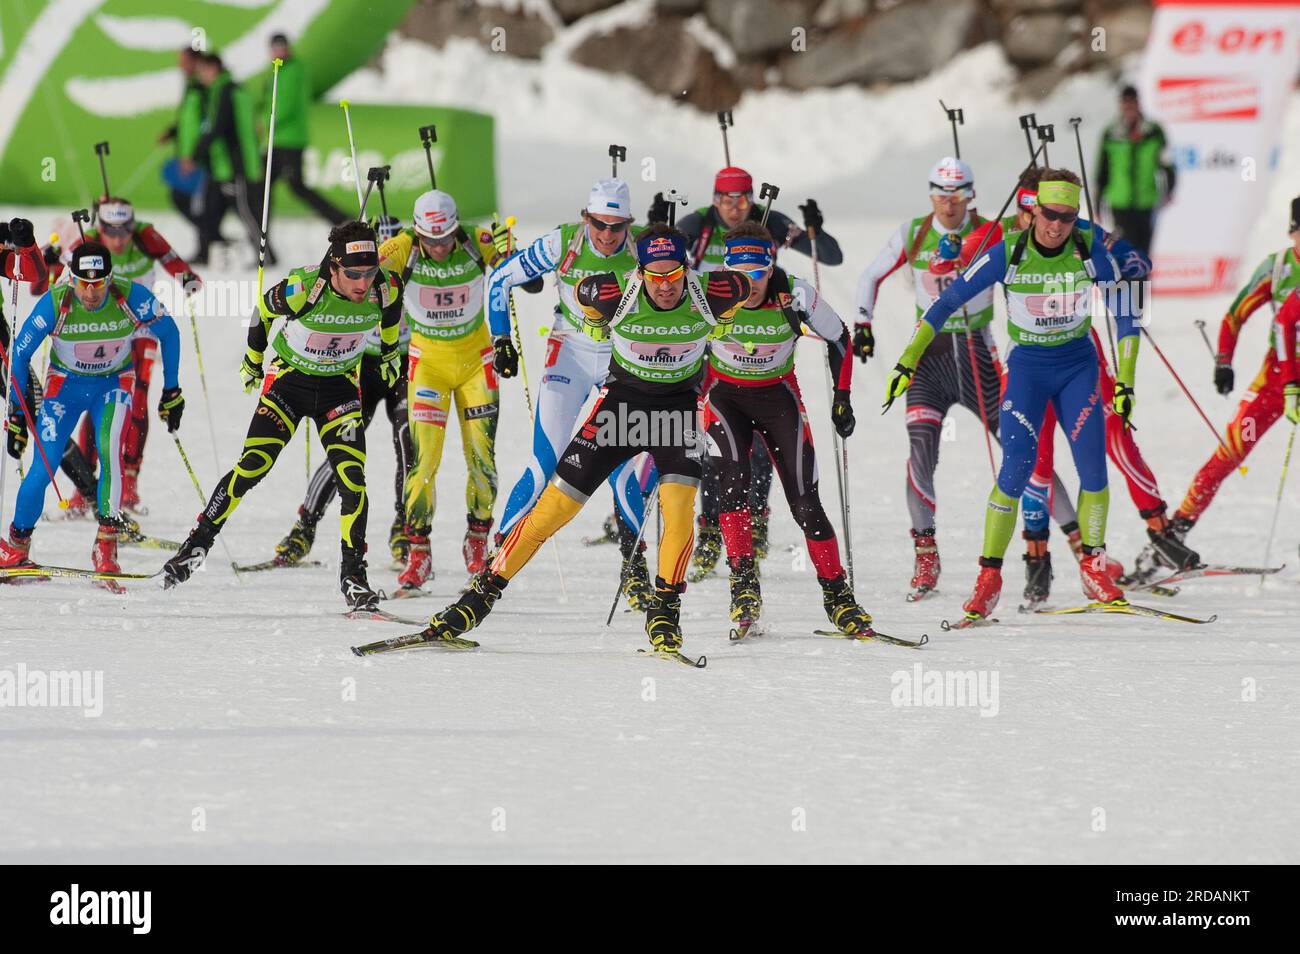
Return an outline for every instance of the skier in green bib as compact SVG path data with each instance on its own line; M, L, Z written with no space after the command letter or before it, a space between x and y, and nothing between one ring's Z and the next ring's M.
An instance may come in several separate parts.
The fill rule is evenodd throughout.
M266 292L249 327L247 347L240 371L246 391L264 381L263 361L268 342L276 353L259 398L238 463L216 486L198 522L180 550L164 567L164 588L183 582L201 565L219 533L246 493L267 475L304 417L313 421L332 467L341 502L341 548L340 587L351 610L374 611L379 599L368 583L365 555L368 506L365 475L366 445L358 374L370 330L380 326L382 346L379 371L385 386L391 388L400 378L401 357L399 333L403 284L399 276L380 268L375 230L363 222L350 222L330 230L328 252L318 267L298 268ZM285 325L271 341L272 326L280 316Z

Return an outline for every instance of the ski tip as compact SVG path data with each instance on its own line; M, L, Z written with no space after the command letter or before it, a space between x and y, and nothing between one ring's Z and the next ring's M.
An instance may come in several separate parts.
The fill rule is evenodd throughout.
M357 646L350 647L352 654L358 657L362 657L365 655L361 648Z
M696 660L694 664L694 668L705 668L707 664L707 656L701 654Z

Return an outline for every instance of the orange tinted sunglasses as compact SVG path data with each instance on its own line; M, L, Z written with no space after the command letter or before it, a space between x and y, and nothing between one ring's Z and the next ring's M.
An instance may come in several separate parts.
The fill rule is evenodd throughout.
M642 269L642 275L645 280L658 285L671 283L682 277L685 271L685 265L679 265L678 267L669 272L652 272Z

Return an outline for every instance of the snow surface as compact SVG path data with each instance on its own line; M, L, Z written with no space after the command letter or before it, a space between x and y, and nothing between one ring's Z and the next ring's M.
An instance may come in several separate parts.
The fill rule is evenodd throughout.
M1300 533L1300 479L1292 476L1272 555L1293 565L1261 587L1256 579L1190 582L1169 607L1220 619L1201 627L1122 617L1019 617L1019 543L1011 547L999 627L944 635L937 622L957 615L974 579L990 473L979 422L960 413L938 471L942 593L916 606L902 601L912 564L903 486L907 444L901 412L877 415L885 373L910 332L910 293L896 276L881 292L878 360L855 370L858 431L850 441L854 552L859 596L884 631L932 637L924 651L820 639L810 631L824 624L815 581L779 493L763 580L769 636L729 646L724 577L693 585L683 601L688 650L710 656L703 672L634 655L645 642L639 617L621 612L603 627L618 568L613 548L583 548L610 508L603 491L557 539L569 598L562 597L550 546L512 583L470 654L418 653L358 660L348 646L405 632L400 625L342 620L332 524L323 522L313 554L330 565L234 578L219 548L202 572L170 594L142 583L121 598L76 581L0 587L0 670L102 670L105 700L99 719L65 707L0 709L0 857L7 861L500 861L1296 862L1300 824L1287 808L1300 781L1296 546ZM1007 103L998 60L982 49L911 89L876 95L849 90L755 96L737 108L732 156L788 188L778 207L817 196L850 264L821 270L828 300L848 315L857 274L901 218L924 210L923 172L948 143L934 99L963 96L968 120L963 142L993 212L1024 154L1014 114L1102 116L1098 80L1074 80L1044 104ZM719 153L713 121L653 99L630 83L551 63L531 67L452 44L445 54L394 42L379 73L361 73L344 85L357 104L397 89L497 112L502 203L527 238L574 214L594 176L606 174L605 144L626 141L632 161L654 148L660 184L634 184L637 208L674 183L705 197ZM239 389L240 316L205 315L198 319L221 456L214 460L186 321L184 442L206 492L233 461L255 401ZM1138 438L1173 507L1215 442L1148 347L1138 369ZM1258 564L1273 509L1286 433L1281 425L1263 439L1246 476L1232 476L1191 540L1213 562ZM1229 417L1265 350L1266 316L1248 324L1237 355L1238 395L1222 399L1211 388L1211 364L1192 321L1217 322L1227 299L1158 299L1152 331L1218 426ZM222 536L239 561L264 560L290 524L306 483L300 438L245 501ZM452 600L461 582L463 461L452 438L442 463L432 599L393 604L394 611L418 618ZM174 449L155 419L141 483L149 533L180 539L199 506ZM902 707L891 702L897 680L922 673L974 672L998 681L996 715L971 707ZM393 587L385 549L394 465L382 413L370 432L372 582ZM34 551L42 562L86 565L94 525L62 522L51 495ZM530 433L518 380L505 384L498 450L503 496L521 469ZM1281 246L1298 157L1288 153L1247 259ZM800 377L819 446L831 447L821 351L800 345ZM1113 487L1109 545L1128 562L1145 538L1123 485ZM554 293L518 297L534 386ZM281 223L276 245L314 262L322 228L309 223ZM1055 534L1056 602L1081 601L1072 559ZM156 551L123 548L124 569L153 571L164 558ZM189 232L176 217L154 216L186 252ZM234 268L205 277L252 280L245 251ZM826 455L822 498L834 514L837 493ZM17 480L10 469L3 512L10 517ZM1058 463L1068 485L1078 485L1063 448ZM1286 140L1294 143L1300 108L1291 109ZM811 278L807 263L792 254L787 266ZM39 211L38 234L58 215Z

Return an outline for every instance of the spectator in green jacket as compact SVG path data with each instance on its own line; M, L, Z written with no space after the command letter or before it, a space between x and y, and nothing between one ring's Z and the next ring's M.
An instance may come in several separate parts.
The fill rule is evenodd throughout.
M230 207L235 209L255 249L260 243L261 165L259 161L252 106L242 88L235 82L216 53L198 53L197 76L206 89L205 113L191 162L182 159L182 171L189 172L196 163L208 172L208 180L204 198L199 254L189 261L195 264L206 263L210 244L219 238L221 221ZM276 259L269 245L266 251L268 264L274 264Z
M276 96L275 141L272 153L269 182L273 184L282 177L293 193L329 223L338 224L351 217L306 184L303 175L303 153L309 142L309 112L313 98L308 70L301 60L292 56L288 38L282 33L276 33L270 40L270 55L283 61L279 74ZM270 113L273 73L267 73L258 109L260 127L264 138L269 135Z
M1164 131L1159 124L1146 118L1141 111L1137 90L1127 85L1120 93L1118 119L1106 128L1102 137L1097 178L1101 207L1109 208L1116 231L1144 253L1149 254L1153 234L1155 213L1172 198L1175 184L1175 173Z
M159 144L175 143L176 159L191 159L200 135L200 129L205 108L205 91L196 74L198 58L194 50L187 46L179 49L177 63L184 80L184 89L175 122L158 139ZM174 207L196 228L200 227L203 198L202 191L187 191L171 186L170 191Z

